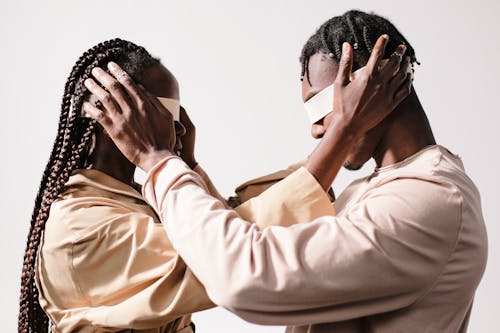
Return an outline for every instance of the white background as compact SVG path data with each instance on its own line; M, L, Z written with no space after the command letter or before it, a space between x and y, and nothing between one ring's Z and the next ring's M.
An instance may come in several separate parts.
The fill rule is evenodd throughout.
M499 121L497 101L499 97L500 6L498 1L284 1L95 1L3 1L0 5L1 66L0 87L2 160L0 173L2 186L0 232L1 275L0 320L3 332L14 332L16 328L21 265L34 196L56 132L60 101L67 75L81 53L98 42L115 37L120 37L143 45L173 71L180 83L182 100L198 127L197 157L222 193L228 195L236 185L249 178L278 169L304 157L315 145L310 137L308 122L301 105L298 58L302 45L322 22L351 8L373 11L390 19L413 45L422 64L416 71L415 86L431 121L437 141L462 157L468 172L482 193L483 210L489 233L489 264L477 293L469 332L491 332L497 329L500 271L499 252L498 167ZM199 332L280 332L283 328L250 326L223 309L216 309L194 315ZM334 185L338 193L352 178L368 173L374 165L370 164L358 173L342 172Z

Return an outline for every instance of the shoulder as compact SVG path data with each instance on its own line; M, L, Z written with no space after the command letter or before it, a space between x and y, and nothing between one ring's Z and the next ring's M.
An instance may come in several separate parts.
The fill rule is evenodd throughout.
M124 231L130 229L133 224L143 223L150 224L148 223L157 224L153 216L141 211L134 210L118 200L100 197L81 197L79 198L63 198L54 202L51 207L45 231L46 237L51 238L50 235L74 241L78 241L87 238L94 238L101 234L105 234L105 230L113 228L115 232L122 230Z
M393 233L399 238L415 244L426 244L430 247L438 247L447 252L451 251L457 241L463 221L462 211L463 203L462 194L454 184L431 178L401 177L377 185L366 192L358 202L350 211L351 216L366 216L383 232Z

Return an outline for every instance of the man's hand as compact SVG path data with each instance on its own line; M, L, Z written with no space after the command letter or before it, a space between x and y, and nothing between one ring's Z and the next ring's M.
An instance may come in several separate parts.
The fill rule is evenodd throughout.
M412 77L408 70L409 58L401 59L406 49L404 45L400 45L385 66L380 69L380 65L389 36L383 35L377 40L364 71L361 76L352 81L350 79L353 60L352 46L345 42L334 87L334 101L332 119L321 141L311 155L306 165L307 169L318 181L324 189L328 189L331 185L351 148L358 138L381 122L408 96L411 90Z
M184 108L181 105L180 114L180 121L184 126L186 131L184 136L182 138L182 148L179 155L186 163L192 170L198 164L196 160L194 152L195 148L196 133L196 129Z
M172 156L176 138L173 117L163 106L156 97L150 94L141 86L135 84L128 74L115 63L110 62L108 67L113 77L100 68L93 68L92 74L107 90L102 89L93 79L87 79L84 84L90 91L104 106L105 110L101 110L90 103L84 101L83 110L101 124L123 154L133 163L147 172L158 162L168 156Z

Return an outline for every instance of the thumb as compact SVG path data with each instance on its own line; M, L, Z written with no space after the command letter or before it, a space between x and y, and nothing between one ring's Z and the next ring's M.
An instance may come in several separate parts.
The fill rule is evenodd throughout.
M347 85L350 81L351 74L353 62L353 53L351 45L347 42L344 42L342 48L342 54L339 65L339 70L336 79L336 84L339 84L343 86Z
M193 125L193 124L186 111L184 107L182 106L180 106L180 121L186 128L188 127L192 127Z

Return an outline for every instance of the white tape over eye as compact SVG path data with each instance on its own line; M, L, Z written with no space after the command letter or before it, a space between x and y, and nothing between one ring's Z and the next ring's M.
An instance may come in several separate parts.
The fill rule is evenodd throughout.
M165 108L172 114L174 121L180 121L180 104L179 100L170 98L161 97L157 97L158 99Z
M309 117L311 124L313 124L317 122L333 111L334 93L334 84L331 84L319 92L304 103L304 106ZM359 77L365 68L366 67L362 67L357 70L351 74L350 79L352 81L358 77ZM388 60L389 59L383 59L380 64L381 67L385 66Z

